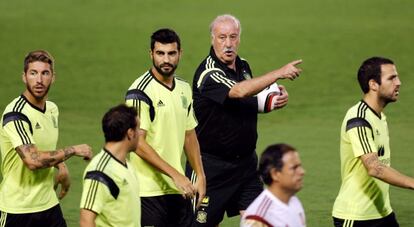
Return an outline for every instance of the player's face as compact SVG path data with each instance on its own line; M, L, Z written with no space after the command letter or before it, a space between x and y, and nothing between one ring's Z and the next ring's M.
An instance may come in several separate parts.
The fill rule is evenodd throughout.
M212 38L212 45L215 53L219 60L226 64L226 65L230 65L234 63L237 56L238 49L240 42L240 31L237 25L234 21L230 20L227 20L220 22L215 25L212 30L213 35Z
M133 131L132 129L131 138L131 145L129 151L135 151L138 146L139 141L140 127L140 122L138 118L137 119L137 125L135 129Z
M383 64L385 65L381 65L381 85L379 85L379 91L378 89L379 98L383 100L385 104L397 101L399 95L399 91L401 84L395 65L391 64Z
M54 80L54 76L52 71L50 67L50 64L38 61L34 61L36 62L29 63L27 71L23 75L23 81L26 85L26 91L35 99L39 101L44 99L48 92L50 87Z
M178 65L181 53L178 49L177 43L176 42L172 43L164 44L157 42L155 42L154 47L154 49L150 52L154 67L158 73L165 77L168 77L174 74L174 72Z
M303 184L303 179L305 172L304 168L302 166L300 158L298 152L294 151L293 151L283 154L285 155L281 158L284 164L281 170L277 173L278 175L278 182L280 186L281 187L286 191L290 192L293 194L297 192L302 188Z

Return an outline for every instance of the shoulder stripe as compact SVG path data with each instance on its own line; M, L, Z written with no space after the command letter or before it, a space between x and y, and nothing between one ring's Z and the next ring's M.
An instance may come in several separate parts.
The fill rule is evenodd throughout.
M214 68L214 61L211 56L208 56L206 60L206 63L205 68L208 69Z
M372 152L371 147L370 147L367 133L367 129L370 128L372 133L372 126L367 122L365 118L366 116L366 111L369 107L363 102L362 101L358 107L357 115L357 119L358 118L363 120L354 120L354 124L359 124L364 125L368 124L369 126L370 127L364 126L356 126L358 130L358 135L364 154L370 153ZM348 126L348 121L347 123L347 128ZM372 137L373 139L373 135L371 135ZM355 122L360 122L358 123Z
M370 124L367 120L363 118L357 117L358 118L354 118L350 119L347 121L346 130L347 131L355 127L367 127L371 129L372 129L371 125Z
M112 196L113 196L116 200L119 194L119 188L116 184L109 176L104 173L100 171L91 171L86 173L85 179L89 179L92 180L97 181L107 186Z
M16 101L14 108L13 106L13 111L16 112L21 112L21 111L26 103L26 100L22 97L20 97L17 102Z
M24 121L28 123L30 128L30 131L33 135L33 131L31 123L28 117L22 113L18 112L8 112L10 113L6 113L3 117L3 126L2 124L3 128L8 122L13 121Z
M217 74L221 74L225 75L225 72L222 70L218 68L209 68L205 70L201 73L201 74L197 82L197 88L201 88L200 87L205 80L205 78L208 74L212 74L212 72L216 72Z
M217 83L221 83L225 85L230 88L235 84L235 82L226 78L223 76L217 73L213 73L211 76L211 78L217 82Z
M144 75L144 77L138 84L136 88L140 90L144 90L147 86L149 83L153 78L151 75L149 71Z
M151 121L153 121L155 118L155 109L153 105L153 103L151 99L146 93L141 90L137 89L128 90L124 100L131 100L131 98L134 102L134 107L138 109L137 107L138 107L137 103L138 101L142 101L148 104L149 108L149 112Z
M92 182L88 190L84 206L85 206L86 209L90 209L92 210L94 204L97 191L99 186L99 182L97 181L92 181ZM111 158L111 156L105 152L100 158L100 159L97 164L97 168L96 166L97 171L103 171Z

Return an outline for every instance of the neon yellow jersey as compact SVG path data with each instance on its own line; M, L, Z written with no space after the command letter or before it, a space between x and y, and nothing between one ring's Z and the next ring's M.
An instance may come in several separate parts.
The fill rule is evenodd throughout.
M136 173L137 172L129 162L125 165L117 159L108 151L104 149L96 155L86 168L84 174L84 179L83 190L81 199L80 208L90 210L97 214L95 222L97 226L112 226L135 227L139 227L141 218L141 207L138 189L139 185Z
M390 167L390 155L389 136L386 116L382 113L378 116L363 100L349 109L343 121L341 129L340 158L341 156L341 176L342 182L340 190L333 207L332 215L337 218L355 220L366 220L382 218L388 215L392 212L389 196L389 184L368 175L367 171L359 157L365 154L373 152L378 152L379 160L384 164Z
M126 101L127 105L135 107L139 114L141 124L140 127L146 131L146 141L160 156L163 160L167 162L178 171L184 175L184 171L182 161L184 153L183 149L186 130L187 131L195 128L197 124L194 115L192 104L192 92L188 83L176 77L175 76L172 88L167 87L159 81L148 71L137 79L131 86L128 91L126 97ZM131 161L138 170L138 176L140 180L140 195L143 197L156 196L168 194L179 194L179 190L176 187L171 178L163 174L142 159L136 155L131 155Z
M55 151L58 138L58 108L54 103L47 101L44 111L30 104L26 98L22 95L11 102L6 108L2 116L0 124L0 146L2 161L1 168L3 179L0 185L0 210L9 213L29 213L43 211L48 209L58 204L58 200L55 192L53 188L54 172L53 167L35 170L33 171L26 167L16 151L15 148L25 144L33 144L41 151Z

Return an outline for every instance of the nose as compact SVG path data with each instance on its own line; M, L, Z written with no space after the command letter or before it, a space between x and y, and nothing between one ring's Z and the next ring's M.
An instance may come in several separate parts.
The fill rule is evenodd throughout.
M231 47L232 46L232 42L230 37L227 37L225 40L225 46L227 47Z
M40 73L36 75L36 82L38 83L42 83L43 79L43 77Z
M397 86L401 86L402 82L401 84L401 81L399 77L396 77L396 84Z

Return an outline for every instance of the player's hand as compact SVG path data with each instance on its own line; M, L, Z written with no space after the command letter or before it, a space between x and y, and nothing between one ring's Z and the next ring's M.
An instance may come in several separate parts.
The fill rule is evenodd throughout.
M280 76L279 79L288 79L293 80L297 78L302 71L301 69L296 66L301 63L302 63L302 60L296 60L287 64L281 68L277 70L277 72Z
M194 186L198 196L197 197L197 202L196 207L199 208L204 197L205 197L206 191L206 181L205 176L200 177L200 176L197 175L197 179Z
M187 177L181 174L178 174L177 176L173 178L173 180L176 186L181 192L182 196L186 199L190 199L194 197L196 192L195 188Z
M81 144L79 145L75 145L71 147L74 149L75 156L79 156L84 158L84 160L90 160L92 157L92 149L89 145L85 144Z
M283 85L279 85L280 95L279 95L277 100L275 104L275 109L279 109L285 107L287 105L288 101L288 93L284 86Z
M56 167L58 170L57 174L55 176L54 189L57 190L59 185L61 185L60 187L60 191L58 194L58 198L60 199L64 198L69 190L71 182L70 181L69 173L68 169L65 164L66 163L60 162Z

